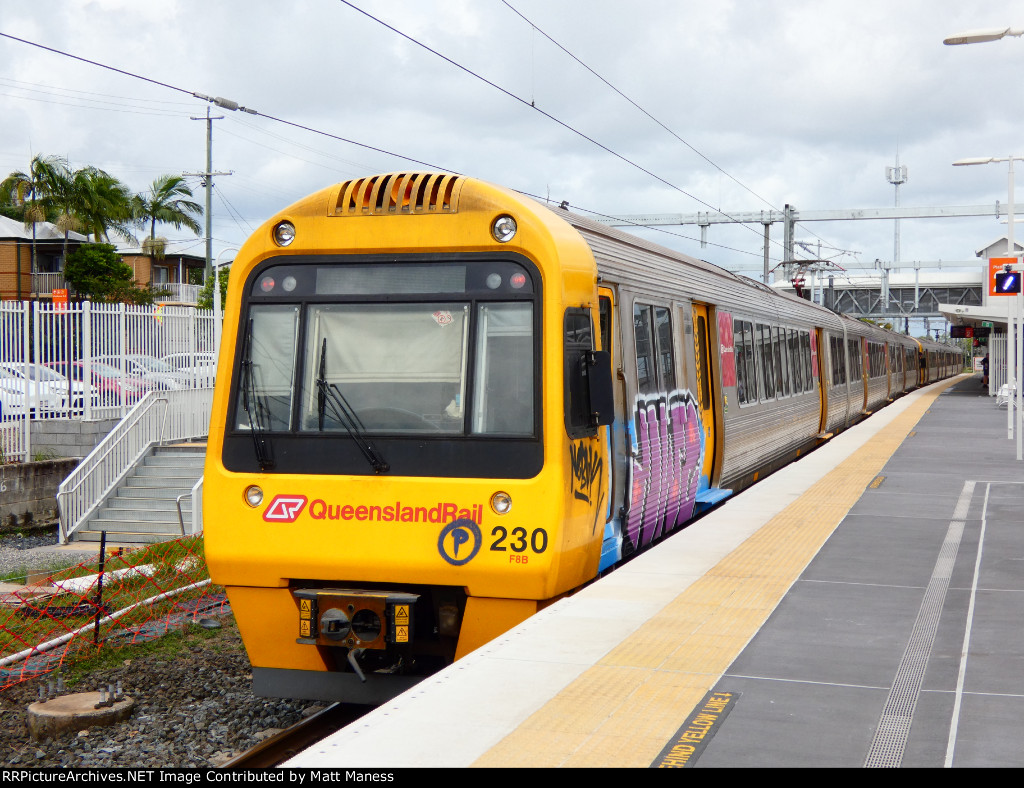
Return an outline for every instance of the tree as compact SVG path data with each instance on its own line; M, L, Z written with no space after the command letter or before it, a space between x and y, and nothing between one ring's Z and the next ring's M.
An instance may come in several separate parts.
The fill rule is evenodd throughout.
M135 196L133 201L135 214L141 225L149 224L150 234L144 245L144 251L153 256L161 259L164 255L165 239L158 239L155 234L155 227L158 222L168 224L177 229L185 228L197 234L201 229L197 220L203 213L201 206L192 200L192 192L182 176L163 175L154 180L149 191Z
M98 241L108 241L112 232L133 243L137 240L132 231L136 223L134 211L134 200L129 188L115 177L100 169L93 167L87 167L77 173L81 184L79 215L84 230Z
M73 172L66 170L59 173L55 173L47 200L52 212L55 216L55 223L58 229L64 233L63 258L67 259L69 235L71 231L78 231L84 228L84 208L89 187L88 169L80 169Z
M211 275L206 281L197 298L197 307L201 309L213 309L214 283L214 279ZM226 305L227 288L228 286L230 265L221 265L218 270L218 274L220 281L221 310L223 314Z
M138 304L153 303L154 295L151 289L139 287L135 281L131 267L122 262L113 245L109 244L91 244L82 246L68 254L65 264L64 277L80 294L97 301L116 302L121 301Z
M9 174L0 184L0 190L6 202L23 207L22 217L26 227L32 227L31 256L32 271L38 271L36 248L36 223L46 220L51 196L60 179L67 177L68 170L66 161L60 157L37 154L31 161L28 172L16 171Z

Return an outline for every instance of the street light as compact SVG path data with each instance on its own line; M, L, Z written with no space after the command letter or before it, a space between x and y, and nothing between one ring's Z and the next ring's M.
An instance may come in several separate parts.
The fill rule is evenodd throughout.
M223 255L228 252L239 252L237 248L229 247L222 250L218 255L212 266L214 281L214 295L213 300L214 316L215 360L219 361L219 353L222 331L221 298L220 294L219 273L220 260Z
M957 45L989 42L999 40L1005 37L1018 37L1024 34L1024 29L1014 29L1008 27L1004 28L998 28L971 30L944 39L943 43L947 45Z
M1021 368L1024 364L1017 364L1019 322L1021 317L1021 295L1011 296L1008 313L1007 350L1007 383L1014 382L1015 394L1007 400L1007 424L1008 438L1014 438L1014 411L1021 420L1022 398ZM1008 162L1007 241L1007 256L1017 258L1014 235L1014 161L1024 161L1024 157L1010 156L1008 157L979 157L962 159L954 162L952 166L965 166L1004 162ZM1017 460L1024 460L1024 446L1021 433L1024 423L1018 423L1016 431L1017 443Z

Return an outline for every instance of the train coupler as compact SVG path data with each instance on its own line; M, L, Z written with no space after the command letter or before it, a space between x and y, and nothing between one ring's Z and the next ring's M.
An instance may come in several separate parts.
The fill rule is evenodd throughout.
M299 607L299 632L298 643L328 646L338 646L364 650L383 650L391 646L411 643L413 639L413 607L419 598L418 594L357 589L315 589L303 588L292 591Z

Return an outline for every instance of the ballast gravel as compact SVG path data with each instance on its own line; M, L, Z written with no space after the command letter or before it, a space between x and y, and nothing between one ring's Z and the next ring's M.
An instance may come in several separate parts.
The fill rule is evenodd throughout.
M64 693L95 691L101 686L121 682L124 694L131 696L137 702L133 715L127 721L108 727L96 727L36 743L28 736L27 707L39 698L39 688L54 680L54 675L21 683L0 691L0 767L110 768L109 767L213 768L323 707L319 702L260 698L251 694L251 667L231 615L219 619L222 626L213 637L186 634L183 648L172 656L160 652L132 658L130 648L116 666L79 681ZM11 545L11 537L0 540L0 567L20 567L24 562L25 539L39 539L44 544L53 545L53 535L26 536ZM14 553L22 551L21 565Z
M315 702L260 698L252 695L250 666L234 625L229 618L216 637L206 640L189 637L187 646L172 658L160 654L125 660L117 667L81 681L67 693L93 691L106 684L121 682L124 693L136 701L135 711L127 721L107 727L95 727L37 743L29 738L26 720L26 707L38 699L40 680L28 681L0 692L0 758L6 767L167 767L194 768L219 766L278 730L286 728L323 707Z

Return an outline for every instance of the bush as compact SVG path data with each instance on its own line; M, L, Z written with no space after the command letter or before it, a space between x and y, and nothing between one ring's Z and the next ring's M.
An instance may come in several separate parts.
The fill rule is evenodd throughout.
M68 254L64 270L65 279L81 295L96 301L152 304L155 296L150 288L142 288L135 281L131 267L124 263L116 252L115 247L109 244L86 244Z

